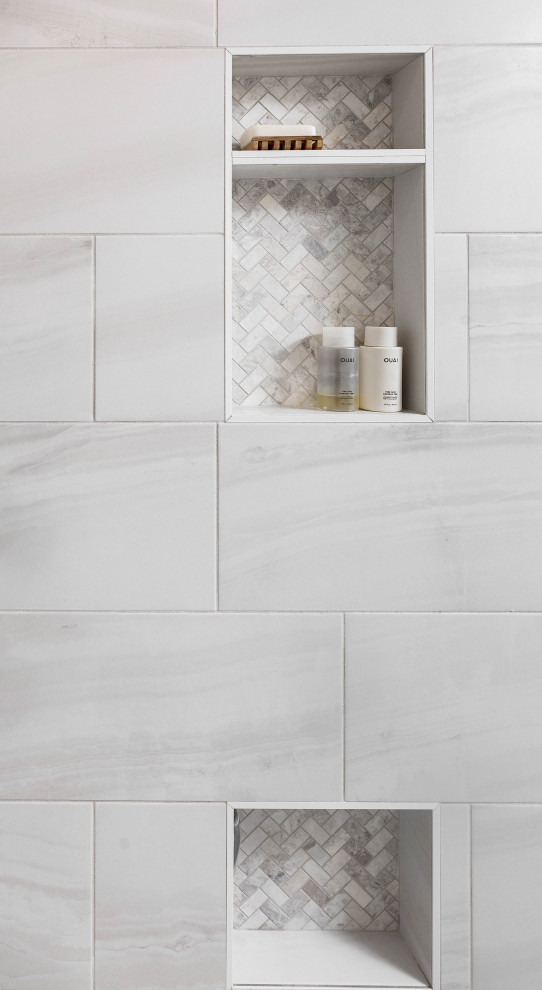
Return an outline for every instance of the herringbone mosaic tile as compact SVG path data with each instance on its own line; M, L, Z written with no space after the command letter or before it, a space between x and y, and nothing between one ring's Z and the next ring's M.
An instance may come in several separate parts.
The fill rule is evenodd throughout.
M324 325L346 325L358 328L358 343L362 343L364 325L393 325L393 178L332 178L321 180L278 180L244 179L233 182L233 400L238 405L281 405L297 408L316 408L316 352Z
M312 929L386 931L397 930L399 917L398 901L399 881L398 850L399 819L395 812L387 810L273 810L253 809L240 811L241 843L234 879L234 926L239 929L300 930Z
M234 78L233 83L233 147L239 149L239 140L244 130L255 124L302 124L315 125L317 134L324 138L324 149L370 149L392 147L392 84L390 78L348 76L300 77L266 77Z

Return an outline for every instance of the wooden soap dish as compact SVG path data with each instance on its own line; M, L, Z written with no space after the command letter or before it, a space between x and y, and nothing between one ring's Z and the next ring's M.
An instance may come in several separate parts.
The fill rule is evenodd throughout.
M323 147L323 138L320 136L289 136L285 137L277 136L268 136L266 137L255 137L241 150L248 151L255 151L259 150L268 151L290 150L295 151L300 151L321 150Z

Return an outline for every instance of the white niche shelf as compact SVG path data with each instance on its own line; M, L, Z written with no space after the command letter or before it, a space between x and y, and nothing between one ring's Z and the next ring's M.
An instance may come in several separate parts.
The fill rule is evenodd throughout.
M229 806L228 879L229 892L228 987L234 990L294 990L300 986L308 990L330 990L385 987L394 989L429 988L440 990L440 930L439 915L440 893L440 819L438 805L292 804L287 802L262 805L233 804ZM282 930L256 929L258 904L273 916L273 897L281 899L265 876L277 868L276 881L288 890L288 878L281 877L281 856L276 854L273 862L273 842L279 847L285 836L278 831L274 838L267 818L263 823L271 841L266 847L265 836L258 838L257 827L242 837L239 861L243 865L243 843L247 841L247 853L256 862L261 844L270 852L259 869L256 865L246 885L247 902L240 902L241 891L234 883L242 879L242 873L233 874L233 822L234 808L246 812L263 809L268 813L279 812L279 821L293 812L323 811L331 816L336 811L364 814L392 813L397 819L398 847L395 863L389 867L397 877L395 922L386 931L357 929L346 920L346 930L333 930L330 911L330 928L322 927L314 902L308 905L316 920L312 930L297 930L295 920ZM301 858L309 852L308 871L317 881L304 885L317 904L326 863L332 862L330 873L337 877L333 861L326 858L325 842L319 844L316 830L317 858L313 864L311 849L312 835L299 847ZM353 869L354 885L345 879L338 898L348 902L348 892L361 896ZM381 871L375 879L375 887L389 879ZM358 833L352 841L358 853L362 840ZM245 910L248 916L247 925L239 928ZM291 902L283 895L284 910L288 911ZM344 872L349 871L352 863L344 858ZM322 864L319 876L318 858ZM378 847L378 833L374 839Z
M386 423L431 421L433 417L433 295L432 52L426 47L385 48L353 47L349 49L233 49L226 51L226 249L226 275L225 420L237 422L326 422ZM236 221L240 211L231 194L242 183L264 196L273 184L317 181L333 189L334 182L355 179L387 182L394 199L390 227L393 232L393 313L381 321L399 326L399 343L404 347L403 413L393 414L364 412L328 413L315 409L314 379L309 378L298 387L305 400L297 402L298 386L306 366L314 376L316 323L353 323L359 327L372 322L358 302L358 316L349 320L339 306L328 310L329 318L314 304L305 334L294 326L291 339L288 317L282 322L289 333L282 337L281 313L266 310L264 292L275 290L276 302L290 312L296 307L296 292L284 300L273 278L271 257L262 258L270 279L258 281L258 218L241 216L242 231ZM374 146L351 147L363 127L355 128L345 141L334 139L334 146L317 151L252 152L237 150L235 138L241 126L291 117L297 108L279 107L280 100L302 95L297 107L309 104L312 117L327 108L331 114L328 130L342 113L337 108L338 95L349 89L345 102L356 117L356 92L351 92L353 79L361 82L383 80L390 90L392 124L387 134L377 105L367 138ZM273 242L279 265L280 235L266 216ZM258 333L265 337L268 331L267 351L258 363ZM316 271L306 275L318 298L318 282L326 279ZM292 349L306 347L306 362L297 364ZM285 236L292 231L292 219L287 217ZM338 245L337 268L344 260ZM304 81L313 86L303 97ZM246 329L248 342L246 355L243 350ZM238 114L232 123L232 105ZM362 243L357 256L363 261Z

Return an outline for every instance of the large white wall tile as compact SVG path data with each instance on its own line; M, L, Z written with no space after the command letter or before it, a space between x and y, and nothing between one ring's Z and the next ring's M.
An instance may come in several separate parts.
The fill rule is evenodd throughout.
M542 960L540 881L542 874L542 805L531 807L491 806L473 808L472 830L473 910L473 984L476 990L509 990L512 986L526 990L539 990L541 982Z
M542 420L542 275L542 235L470 236L470 364L471 418L479 420Z
M468 420L468 278L467 237L463 235L436 235L435 240L435 419L440 420Z
M91 874L92 852L92 810L90 805L75 805L16 803L1 803L0 808L0 927L1 931L0 970L0 985L7 990L91 990Z
M0 46L5 47L105 47L180 46L215 45L214 0L183 0L179 3L172 3L168 0L100 0L25 0L24 6L17 0L4 0L0 27Z
M542 229L542 201L537 163L542 157L542 133L539 108L542 100L542 46L509 46L495 47L454 47L439 49L435 52L434 101L435 139L435 230L440 231L538 231ZM500 18L494 8L487 20L488 30L494 17ZM511 17L519 21L518 12L509 8ZM539 4L537 17L542 23L542 9ZM458 9L453 7L453 16L458 18Z
M444 805L440 809L441 830L440 861L441 905L441 980L442 990L471 990L471 883L470 860L470 805Z
M376 5L368 0L337 0L332 4L315 4L313 0L270 0L256 8L251 0L218 0L219 44L237 46L378 45L459 44L542 41L542 14L537 0L521 0L519 7L513 7L504 0L480 0L475 4L462 0L452 5L424 0L390 0L384 5Z
M533 801L542 790L542 744L540 656L542 649L542 615L348 615L346 625L346 795L348 800L406 800L457 802L508 800Z
M197 51L178 50L84 51L1 51L0 126L9 137L0 160L0 212L4 233L217 232L223 231L224 111L224 53L217 50Z
M0 237L0 420L87 420L92 418L93 315L92 310L92 239L61 237Z
M226 810L223 805L131 804L97 805L96 817L96 990L180 990L224 990L226 977Z
M4 681L0 704L0 797L216 800L338 800L342 799L342 617L326 615L107 615L71 614L0 615Z
M541 427L525 425L370 425L225 425L220 428L220 607L231 609L441 610L536 610L542 607L542 559L536 543L542 538L542 518L540 458Z
M96 282L97 331L96 350L96 413L99 420L215 420L224 418L224 248L222 236L117 237L97 238Z
M68 426L0 426L1 524L3 551L0 567L0 609L201 609L214 608L215 517L215 429L209 425L121 425L97 424Z

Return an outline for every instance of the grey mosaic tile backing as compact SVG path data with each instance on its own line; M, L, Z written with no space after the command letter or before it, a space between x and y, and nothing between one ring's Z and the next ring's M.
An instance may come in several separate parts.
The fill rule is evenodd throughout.
M233 370L233 402L238 405L316 408L316 350L321 339L322 325L349 325L358 329L358 343L362 343L364 325L393 325L393 178L332 178L320 180L276 180L244 179L233 182Z
M267 930L299 930L390 931L399 929L399 819L397 813L387 810L253 810L240 810L241 843L234 879L234 927L238 929Z
M244 130L255 124L305 124L314 125L318 134L324 138L324 149L371 149L392 147L392 84L390 78L348 76L265 77L235 78L233 82L233 147L239 149L239 140Z

